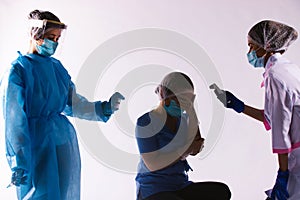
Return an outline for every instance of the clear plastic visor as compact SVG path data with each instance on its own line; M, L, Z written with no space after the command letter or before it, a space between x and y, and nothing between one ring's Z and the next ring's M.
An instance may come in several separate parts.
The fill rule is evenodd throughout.
M49 20L38 20L33 19L29 20L29 33L31 38L35 40L44 39L46 36L48 39L52 39L56 40L61 34L67 27L65 24L57 21ZM48 38L50 34L54 38Z

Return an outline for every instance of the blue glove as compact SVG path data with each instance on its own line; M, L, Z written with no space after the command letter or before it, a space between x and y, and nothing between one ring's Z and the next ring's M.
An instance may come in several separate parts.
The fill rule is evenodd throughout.
M243 102L233 95L231 92L227 91L221 90L221 92L216 90L214 91L217 97L223 104L226 108L230 108L234 110L239 113L243 112L245 107L244 102Z
M12 184L16 186L20 186L21 184L23 185L27 184L27 174L25 170L23 169L18 168L18 169L13 170L11 181L11 184L9 186Z
M118 92L117 92L113 94L110 98L108 102L103 102L103 111L104 115L110 115L112 114L119 109L119 107L121 100L123 100L126 98L123 95Z
M290 197L289 196L287 189L287 185L289 176L289 172L288 170L283 172L283 171L278 170L278 173L275 185L273 188L271 195L271 199L273 200L277 199L278 200L286 200Z

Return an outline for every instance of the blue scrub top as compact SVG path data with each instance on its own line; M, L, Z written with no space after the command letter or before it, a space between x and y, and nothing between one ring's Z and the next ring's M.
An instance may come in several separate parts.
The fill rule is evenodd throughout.
M22 199L27 195L31 196L31 199L50 199L61 200L65 199L80 200L80 172L81 166L80 157L76 133L74 128L65 115L89 120L102 121L107 121L110 116L103 115L101 101L89 102L88 100L76 93L76 89L67 71L59 61L51 57L47 57L36 54L29 54L24 56L20 55L17 60L13 62L9 72L2 82L0 87L4 90L2 100L6 142L6 153L8 162L12 170L18 168L24 169L28 174L28 180L26 185L22 185L17 188L18 199Z
M148 197L156 193L166 191L173 191L181 189L185 187L191 183L188 179L187 172L191 169L186 160L180 160L173 164L165 168L155 171L149 171L142 159L141 157L138 166L138 172L136 177L137 193L137 198L140 194L143 199ZM179 132L183 133L187 133L187 118L186 114L183 115L181 120L178 120L177 129L176 133L174 133L164 125L163 125L161 129L153 132L158 126L156 122L155 115L152 115L148 112L142 116L137 120L136 133L136 137L139 150L140 154L151 152L158 150L169 151L176 151L176 147L184 145L185 140L174 141L174 139ZM173 144L168 148L167 145L172 141Z

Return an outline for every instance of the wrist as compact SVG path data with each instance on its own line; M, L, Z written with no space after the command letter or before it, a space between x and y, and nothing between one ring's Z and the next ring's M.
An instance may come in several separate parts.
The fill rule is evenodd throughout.
M11 169L12 172L21 171L27 172L26 171L26 170L22 168L18 167L15 167Z
M285 173L289 173L289 170L288 169L284 170L283 170L279 168L278 173L285 174Z
M243 101L239 100L238 104L236 105L238 105L235 109L236 112L240 113L244 112L245 108L245 105Z
M290 171L287 169L283 169L279 168L278 172L283 173Z
M280 168L278 171L278 176L279 178L283 178L288 179L289 175L289 170L288 169L284 171L280 171L282 170Z
M101 105L102 107L103 113L105 116L109 116L113 114L111 113L113 113L111 109L111 105L110 102L104 101L104 103L103 101Z

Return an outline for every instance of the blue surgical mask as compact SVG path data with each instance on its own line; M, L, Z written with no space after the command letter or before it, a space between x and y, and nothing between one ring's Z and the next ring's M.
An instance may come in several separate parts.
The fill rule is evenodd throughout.
M167 113L171 116L176 117L180 117L182 115L183 111L177 104L174 100L171 100L169 106L164 105L164 107Z
M256 51L254 50L253 50L247 54L248 62L256 68L260 67L264 67L264 56L262 57L257 57Z
M54 41L48 39L44 39L44 41L42 45L36 45L37 51L40 55L49 56L53 55L55 52L58 45L58 42L54 42Z

